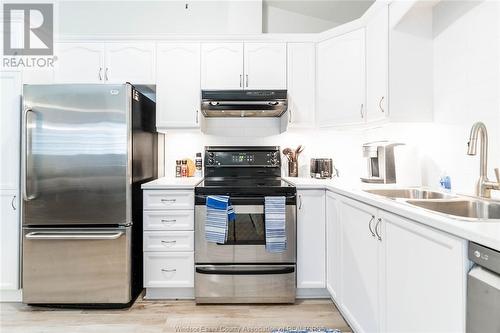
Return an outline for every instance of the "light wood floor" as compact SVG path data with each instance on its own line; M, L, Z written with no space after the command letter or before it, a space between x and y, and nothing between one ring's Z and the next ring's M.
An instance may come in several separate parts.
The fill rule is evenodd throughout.
M337 328L344 332L352 332L334 305L330 300L299 300L293 305L197 305L192 301L150 301L138 300L130 309L110 310L82 310L52 309L28 306L18 303L0 303L0 333L141 333L188 332L269 332L273 330L287 327L291 329L308 328Z

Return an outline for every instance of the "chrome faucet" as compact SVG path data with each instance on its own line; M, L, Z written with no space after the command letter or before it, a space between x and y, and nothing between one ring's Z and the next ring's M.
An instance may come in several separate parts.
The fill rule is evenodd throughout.
M491 198L491 190L500 190L500 173L498 168L495 168L496 182L489 181L487 177L488 144L488 136L486 126L481 122L476 122L471 129L467 153L469 155L476 155L477 149L477 142L479 138L481 140L480 149L480 176L477 185L476 194L481 197L487 198Z

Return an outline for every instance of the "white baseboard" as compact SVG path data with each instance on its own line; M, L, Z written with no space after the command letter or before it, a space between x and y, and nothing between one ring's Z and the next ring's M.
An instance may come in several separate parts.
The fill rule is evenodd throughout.
M0 302L21 302L22 300L22 290L18 289L20 290L0 290Z
M163 299L194 299L195 295L194 288L146 288L146 293L145 291L144 299L148 300Z
M331 297L326 288L297 288L296 293L296 299L313 298L329 298Z

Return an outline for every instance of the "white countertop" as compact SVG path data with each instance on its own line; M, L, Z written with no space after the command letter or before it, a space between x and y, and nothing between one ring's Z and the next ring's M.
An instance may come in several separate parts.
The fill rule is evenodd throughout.
M418 222L454 235L458 237L484 245L500 251L500 222L474 222L457 219L416 207L402 201L390 199L362 191L365 185L360 183L359 185L345 184L340 179L334 179L322 180L307 178L296 178L286 177L285 180L296 186L298 190L303 189L324 189L365 203ZM394 185L378 185L378 186L366 184L366 187L398 187Z
M163 177L147 183L142 184L141 188L144 189L192 189L204 179L200 177L183 177L177 178L167 177Z

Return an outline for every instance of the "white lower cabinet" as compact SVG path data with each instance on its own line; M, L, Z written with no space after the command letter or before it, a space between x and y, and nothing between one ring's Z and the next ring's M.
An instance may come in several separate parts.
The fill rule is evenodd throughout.
M377 209L353 200L343 199L339 202L339 212L341 227L341 287L340 291L341 295L340 304L353 327L356 332L379 332L379 289L380 285L379 276L380 269L379 260L379 253L380 245L378 240L374 237L375 233L371 231L375 227Z
M380 211L379 216L383 223L382 237L385 279L384 298L385 317L381 320L383 332L465 332L465 316L467 261L465 241L437 230L410 221L399 216Z
M301 190L296 192L298 196L297 211L297 288L325 288L325 196L325 190Z
M466 241L419 223L343 196L327 194L327 256L328 262L327 287L342 312L354 330L360 332L465 332L465 322L466 280L468 265L466 250ZM335 234L330 234L335 228L336 223L340 223L340 253L335 255L335 251L328 245L337 238ZM340 273L340 288L338 292L334 286L335 257L341 257L340 264L337 268ZM334 216L338 216L338 222L334 221Z
M146 288L153 287L194 287L194 252L150 252L145 254L144 259L145 268L144 275L144 285Z
M15 189L11 191L0 191L0 258L1 262L0 269L0 291L13 290L19 289L19 257L19 245L20 247L19 238L20 223L19 218L19 200L18 193Z
M338 206L339 202L338 197L331 192L327 191L326 194L326 288L334 300L340 299L340 269L341 265L340 246L340 223Z
M144 282L147 298L192 298L194 294L193 290L194 286L194 190L143 190L144 201L143 222Z

